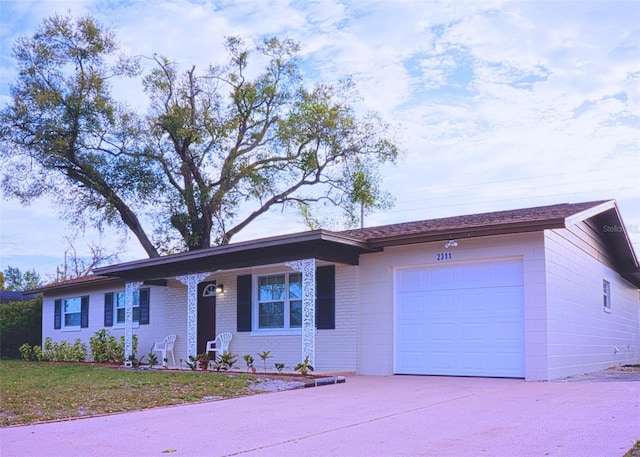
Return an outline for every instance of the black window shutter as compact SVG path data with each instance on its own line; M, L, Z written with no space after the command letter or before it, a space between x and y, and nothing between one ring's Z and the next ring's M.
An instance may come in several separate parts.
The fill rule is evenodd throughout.
M81 315L80 324L81 328L87 328L89 325L88 321L89 303L89 296L82 296L81 299Z
M330 265L316 268L316 329L335 329L335 265Z
M251 331L252 319L252 276L250 275L237 276L237 332L247 332Z
M140 311L139 324L141 325L145 324L149 324L150 320L150 288L144 288L139 290L139 313Z
M113 317L114 313L113 309L114 293L113 292L109 293L105 293L104 304L104 326L109 327L113 326Z
M61 308L62 300L60 299L56 299L54 303L54 329L61 329L61 315L62 311Z

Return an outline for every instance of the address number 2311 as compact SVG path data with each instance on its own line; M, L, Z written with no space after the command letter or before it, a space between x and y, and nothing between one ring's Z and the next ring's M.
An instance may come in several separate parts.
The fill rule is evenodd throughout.
M440 252L436 254L436 260L438 261L442 261L451 260L452 258L452 253L450 252Z

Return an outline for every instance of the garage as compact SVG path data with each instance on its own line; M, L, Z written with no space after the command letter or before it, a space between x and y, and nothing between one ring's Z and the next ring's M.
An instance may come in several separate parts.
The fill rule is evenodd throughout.
M524 377L524 319L522 258L463 263L445 263L428 266L395 269L395 297L394 370L395 374L413 374L498 377Z

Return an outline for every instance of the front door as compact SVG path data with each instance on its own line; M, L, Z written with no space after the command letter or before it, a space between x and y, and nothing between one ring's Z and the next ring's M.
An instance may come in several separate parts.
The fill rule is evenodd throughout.
M214 293L210 293L211 290L215 290L215 282L203 282L198 285L197 333L197 354L205 353L206 342L215 339L216 335L216 297Z

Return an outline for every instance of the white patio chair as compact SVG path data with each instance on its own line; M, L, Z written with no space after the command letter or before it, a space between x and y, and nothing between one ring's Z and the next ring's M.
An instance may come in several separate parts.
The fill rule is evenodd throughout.
M176 334L172 334L165 337L162 342L157 342L153 345L152 352L160 352L161 354L162 366L165 367L167 366L168 356L170 353L172 361L172 366L175 366L175 359L173 350L176 338Z
M226 352L229 352L229 344L232 338L232 333L228 332L224 332L217 335L215 339L211 341L207 341L206 348L206 353L215 352L213 360L217 360L218 357Z

